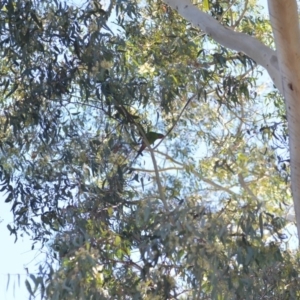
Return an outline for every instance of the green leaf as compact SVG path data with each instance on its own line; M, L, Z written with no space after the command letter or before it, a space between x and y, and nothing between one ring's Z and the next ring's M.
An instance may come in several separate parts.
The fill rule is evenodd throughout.
M115 238L115 245L118 246L120 245L122 240L121 240L120 236L116 235Z
M43 29L42 22L39 21L35 13L33 12L30 13L32 18L42 30L42 27Z
M7 290L8 292L8 289L10 281L10 275L8 272L7 277L8 275L7 280L6 292Z
M11 202L12 201L14 197L13 198L13 193L9 193L9 194L5 200L5 203Z
M17 89L19 85L18 84L17 82L16 85L15 83L12 89L5 97L6 98L7 98L13 94Z
M204 11L208 11L210 9L209 4L209 0L203 0L203 4L201 5L203 5L203 9Z
M27 289L31 296L34 296L34 294L32 290L31 286L28 280L26 278L25 283L25 285Z

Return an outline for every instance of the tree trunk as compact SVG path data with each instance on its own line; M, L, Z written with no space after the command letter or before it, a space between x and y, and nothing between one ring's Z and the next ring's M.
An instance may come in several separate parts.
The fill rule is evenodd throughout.
M286 110L287 114L291 165L291 183L297 224L298 238L300 233L300 36L297 5L295 0L268 0L269 12L276 48L282 85L282 93L285 99Z

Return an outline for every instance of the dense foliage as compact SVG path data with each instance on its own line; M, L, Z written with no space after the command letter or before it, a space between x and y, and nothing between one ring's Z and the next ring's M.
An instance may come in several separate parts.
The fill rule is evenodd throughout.
M261 81L267 79L253 60L242 53L235 53L216 44L210 37L195 29L161 1L113 1L105 5L97 1L88 1L79 6L57 1L6 0L1 2L0 29L1 75L1 157L1 190L14 215L14 224L7 227L16 238L22 232L28 233L35 244L48 250L48 259L26 283L29 293L47 299L296 299L299 295L299 261L297 253L290 251L285 230L287 209L291 204L286 123L283 101L275 89L262 86ZM225 1L209 1L209 12L224 25L257 37L266 44L272 46L272 37L269 24L259 13L261 8L253 1ZM149 139L149 132L161 134L156 141Z

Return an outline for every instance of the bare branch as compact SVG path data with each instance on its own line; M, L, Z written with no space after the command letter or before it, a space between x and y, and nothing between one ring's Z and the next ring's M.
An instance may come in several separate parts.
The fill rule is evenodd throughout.
M256 203L259 203L260 202L256 195L254 195L253 191L250 189L244 179L244 178L240 172L238 175L238 180L243 189L247 192Z

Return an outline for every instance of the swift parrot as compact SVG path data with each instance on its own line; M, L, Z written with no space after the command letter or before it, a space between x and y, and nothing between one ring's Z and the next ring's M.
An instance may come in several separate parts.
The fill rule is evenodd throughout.
M145 137L146 137L149 144L150 145L152 145L157 139L161 139L165 137L166 136L160 133L150 131L150 132L145 133ZM143 150L147 147L147 143L143 140L140 148L138 151L136 158L141 154L142 154Z

